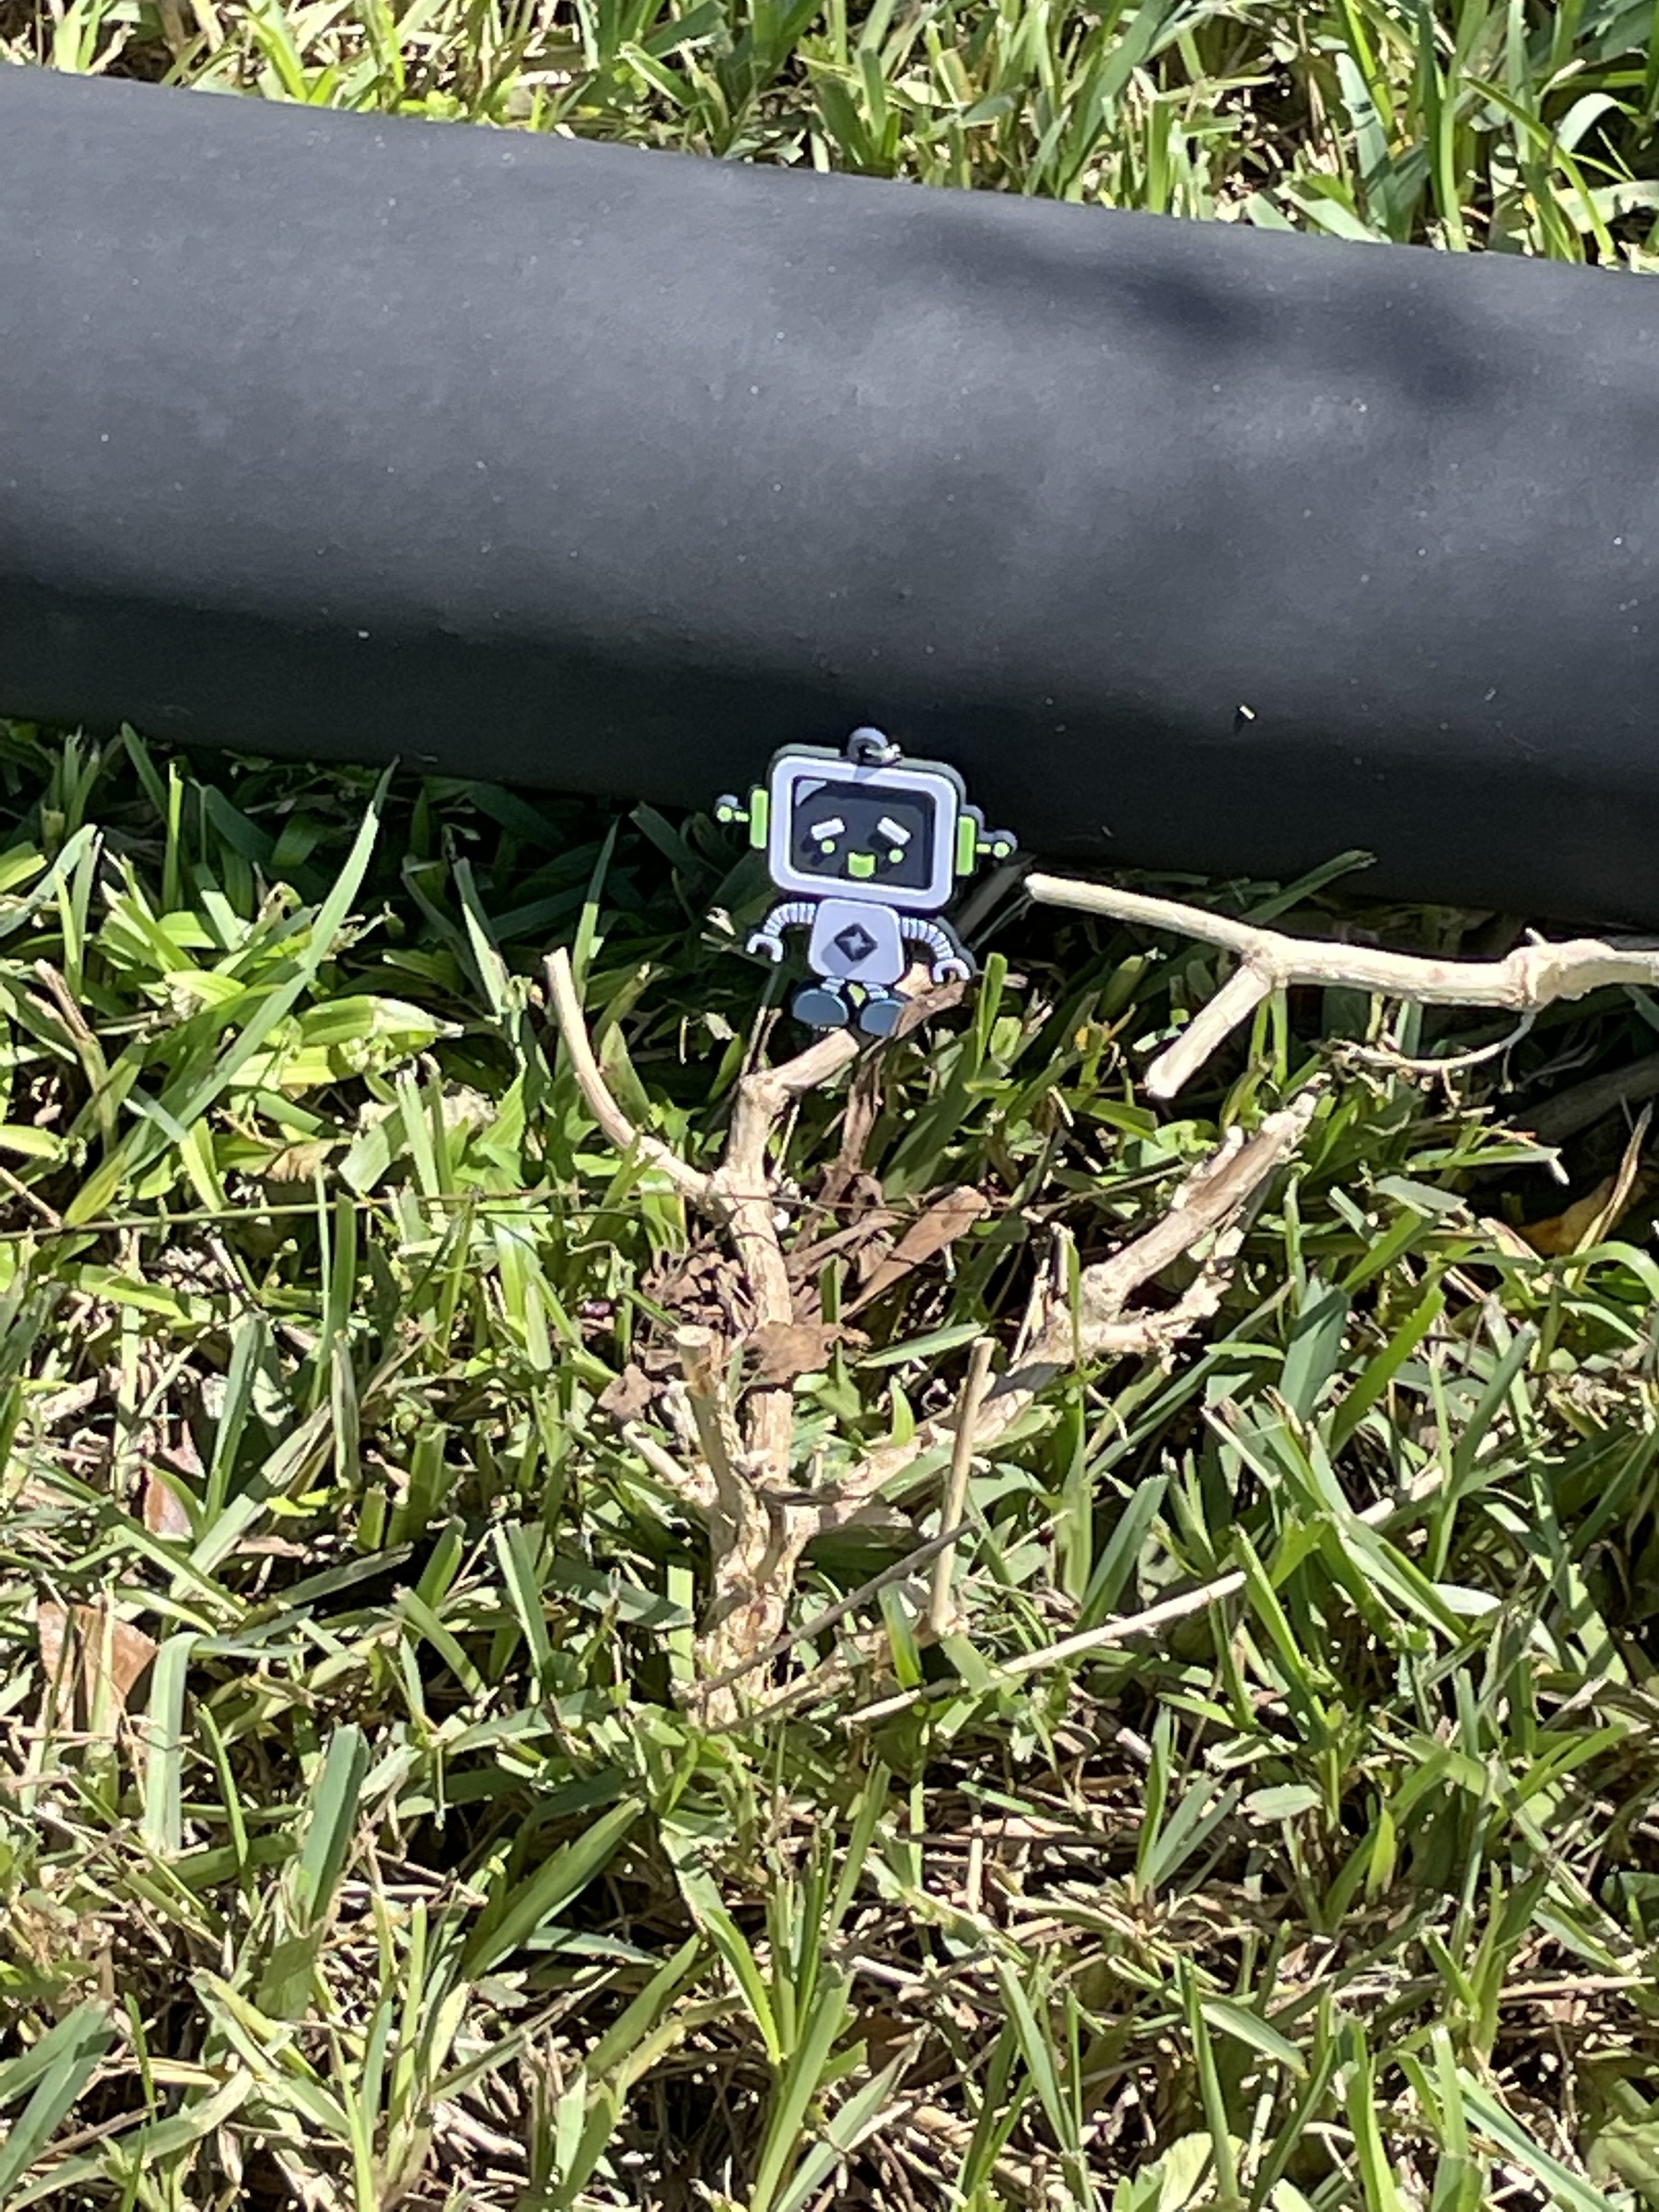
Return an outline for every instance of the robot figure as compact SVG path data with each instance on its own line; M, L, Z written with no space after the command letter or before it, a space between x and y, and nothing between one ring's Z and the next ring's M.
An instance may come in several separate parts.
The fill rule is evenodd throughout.
M960 775L943 762L902 761L900 750L876 729L854 730L842 751L802 745L786 747L773 757L766 783L752 791L746 808L730 794L716 802L717 820L747 823L751 847L765 851L773 883L787 896L747 939L746 950L776 963L782 959L784 932L793 926L810 930L806 958L816 979L796 993L793 1012L808 1027L826 1030L853 1025L872 1038L890 1036L907 1000L896 988L921 947L935 982L972 975L973 963L954 933L938 918L958 878L969 874L981 856L1012 857L1016 842L1007 833L987 831L980 811L968 804Z

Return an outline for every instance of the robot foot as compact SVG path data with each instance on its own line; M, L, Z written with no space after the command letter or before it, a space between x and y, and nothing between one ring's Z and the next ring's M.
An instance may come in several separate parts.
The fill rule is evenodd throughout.
M903 997L893 993L869 988L858 1013L858 1026L862 1034L873 1038L884 1038L891 1036L908 1002Z
M829 982L823 981L803 987L793 998L793 1011L795 1018L805 1026L820 1030L831 1030L846 1027L851 1020L851 1007L842 991Z

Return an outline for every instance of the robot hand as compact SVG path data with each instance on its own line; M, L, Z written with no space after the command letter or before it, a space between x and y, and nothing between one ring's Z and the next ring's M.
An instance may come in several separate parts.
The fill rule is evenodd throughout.
M783 945L780 936L769 934L763 928L751 932L745 943L745 951L751 955L764 956L775 964L781 963L783 956Z
M933 983L941 984L952 981L968 981L971 978L972 969L966 961L953 955L948 955L935 961L932 965L931 976Z

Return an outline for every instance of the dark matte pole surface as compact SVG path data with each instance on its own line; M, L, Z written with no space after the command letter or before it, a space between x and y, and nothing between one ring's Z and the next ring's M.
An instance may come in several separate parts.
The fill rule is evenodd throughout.
M1659 291L1650 280L730 165L457 126L385 121L0 68L0 711L265 751L435 764L447 772L702 804L756 773L782 740L834 741L863 721L959 763L989 816L1049 852L1120 864L1280 874L1359 845L1378 853L1380 888L1516 908L1659 922Z

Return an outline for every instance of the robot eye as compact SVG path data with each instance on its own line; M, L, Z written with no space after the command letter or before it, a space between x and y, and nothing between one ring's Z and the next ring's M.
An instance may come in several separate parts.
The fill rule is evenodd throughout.
M896 846L890 849L887 855L890 864L896 866L902 861L904 855L902 849Z
M842 817L836 817L813 826L810 834L826 851L832 848L836 839L844 832L846 825Z

